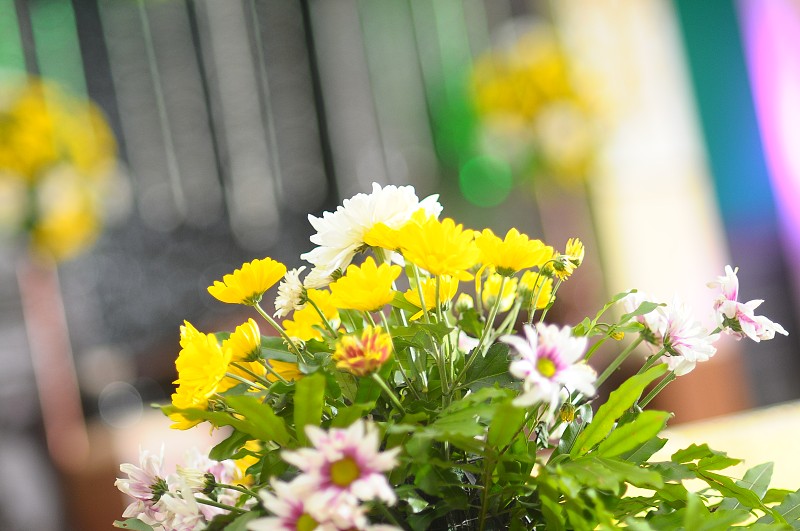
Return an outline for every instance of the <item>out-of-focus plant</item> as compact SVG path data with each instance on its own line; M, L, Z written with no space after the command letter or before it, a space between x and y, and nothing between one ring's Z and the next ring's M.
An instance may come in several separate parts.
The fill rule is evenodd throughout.
M104 205L111 195L120 192L111 188L116 176L116 142L103 114L95 105L84 99L71 95L51 82L31 78L24 81L4 84L0 90L0 235L12 239L21 239L34 255L55 260L69 259L94 242L100 231L105 212Z

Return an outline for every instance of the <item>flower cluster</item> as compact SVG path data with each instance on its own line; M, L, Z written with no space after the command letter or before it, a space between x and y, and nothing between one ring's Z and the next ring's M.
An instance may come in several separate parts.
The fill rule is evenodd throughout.
M702 467L736 462L708 449L692 450L667 465L646 461L663 441L658 437L670 414L644 409L664 387L716 353L715 342L723 332L762 341L787 332L779 325L752 312L760 301L738 303L738 280L731 268L711 286L721 292L713 305L721 327L708 333L679 300L662 305L637 292L620 293L594 318L567 327L545 321L561 285L573 276L584 260L584 245L575 237L561 251L512 228L501 237L488 228L478 232L444 217L434 197L419 201L412 187L374 186L371 194L359 194L334 212L312 219L317 247L304 255L314 266L303 279L304 267L291 270L271 258L255 259L210 285L209 294L223 302L251 307L275 334L264 335L253 317L230 332L204 333L186 321L180 331L176 390L164 411L178 430L204 423L229 427L230 435L209 454L215 460L238 460L240 479L224 477L212 460L178 469L177 477L164 477L159 458L143 453L141 466L123 465L118 488L135 499L121 525L143 529L219 529L227 525L254 530L481 529L506 527L604 529L620 524L651 529L693 528L694 519L681 513L701 495L710 515L726 512L719 499L732 494L732 481ZM597 391L641 342L651 348L640 369L600 406L593 405ZM773 509L760 496L737 488L738 502L779 523L795 498ZM635 337L599 375L590 364L597 349L610 338L614 343ZM629 483L656 492L651 500L623 495ZM680 482L692 478L706 480L711 491L694 494ZM266 292L276 286L275 314L261 308ZM610 322L602 322L605 311L619 303L627 312ZM725 522L741 522L751 513L725 515Z
M32 79L23 83L15 84L0 91L0 236L24 236L35 254L58 260L70 258L96 239L104 213L103 204L109 193L115 168L116 145L109 127L100 111L90 103L71 96L51 83Z

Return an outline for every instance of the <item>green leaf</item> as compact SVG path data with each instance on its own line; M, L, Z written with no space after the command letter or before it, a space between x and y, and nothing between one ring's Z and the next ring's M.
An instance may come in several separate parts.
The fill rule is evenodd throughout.
M772 488L767 491L762 500L766 504L781 504L786 497L794 492L790 490L786 489Z
M118 528L129 529L137 531L154 531L152 527L146 524L135 518L130 518L123 521L114 521L113 525Z
M226 402L245 418L248 424L253 426L252 434L264 441L273 441L282 446L288 445L292 438L287 430L284 419L277 416L269 405L249 396L233 396L225 398Z
M552 453L549 461L552 462L555 457L565 454L569 454L577 437L592 420L593 416L593 411L590 404L586 403L577 408L575 417L571 423L567 426L558 443L558 447Z
M479 337L482 333L484 326L480 316L475 309L468 309L462 313L457 323L458 328L467 334L473 337Z
M629 313L623 314L620 319L620 323L624 323L628 321L634 317L645 315L653 311L660 306L664 305L663 303L659 303L644 301L633 311Z
M626 482L638 487L647 488L660 488L664 485L662 477L657 473L642 467L613 458L596 457L595 459L610 472L616 474Z
M667 368L665 364L660 364L639 375L635 375L627 380L616 390L611 393L607 402L599 408L592 421L578 436L570 453L573 458L584 454L607 437L619 417L638 400L646 386L666 372Z
M637 464L641 464L648 460L657 452L666 445L668 439L662 439L658 437L653 437L653 438L631 451L621 455L621 458L629 462Z
M733 497L746 507L755 509L755 508L763 510L768 513L775 515L772 509L768 508L754 492L738 485L730 478L710 471L709 471L698 471L697 476L708 484L714 489L720 492L724 497Z
M492 386L496 383L502 386L508 383L512 380L509 370L509 361L508 357L509 347L506 343L496 343L489 348L484 357L477 353L474 355L479 356L468 370L463 385L474 391L488 386Z
M204 529L207 531L246 531L248 522L259 517L259 514L255 512L248 512L243 514L227 513L215 516Z
M736 482L739 486L752 490L763 501L763 496L767 493L773 472L774 467L773 463L764 463L749 469L745 474L742 480ZM724 510L730 510L735 509L741 505L739 501L734 498L726 498L719 504L719 509Z
M365 404L357 404L339 409L331 421L330 427L345 428L349 426L357 420L364 417L369 412L373 410L375 406L375 402L370 402Z
M775 521L775 512L783 517L785 523L789 523L792 529L796 530L800 530L800 489L786 496L780 505L773 507L774 513L771 515L766 515L758 520L759 523L770 523Z
M228 459L238 451L247 441L251 439L251 436L245 433L234 430L231 435L213 447L209 453L209 458L213 460L220 461Z
M294 420L297 437L301 445L308 445L308 440L304 429L306 425L319 426L321 420L324 402L324 397L326 382L325 376L319 372L313 374L300 379L296 383L296 389L294 397Z
M690 492L687 499L687 504L683 523L684 529L691 530L698 530L701 526L704 519L711 515L698 495Z
M667 420L671 415L667 412L655 411L642 411L634 421L619 427L612 431L607 438L600 443L597 449L597 454L606 457L613 457L632 450L647 441L655 437L664 427Z
M392 306L413 314L417 313L421 309L410 302L409 302L401 292L395 292L394 296L390 304Z
M709 448L707 444L698 445L696 444L692 444L688 447L677 451L671 456L671 460L676 463L685 463L720 454L720 453Z
M263 336L261 338L261 357L265 359L271 359L293 363L297 363L297 358L295 354L291 353L281 337Z
M521 433L520 429L526 415L527 410L512 405L511 401L498 404L492 420L489 425L488 438L488 444L492 447L499 450L508 445L517 434Z

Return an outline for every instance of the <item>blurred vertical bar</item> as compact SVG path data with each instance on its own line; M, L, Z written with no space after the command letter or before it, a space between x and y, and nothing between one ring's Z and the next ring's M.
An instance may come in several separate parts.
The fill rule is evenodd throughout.
M206 0L197 2L198 20L206 71L209 77L209 88L214 109L223 161L227 207L233 232L239 243L250 249L264 249L277 242L280 218L278 188L271 158L276 155L271 152L265 124L263 120L264 112L256 65L250 37L252 29L246 20L251 16L241 0L222 2Z
M69 0L34 0L28 3L39 71L42 77L57 82L66 87L78 96L86 96L86 84L77 33L74 13Z
M309 13L321 85L324 89L323 95L327 121L331 131L330 140L336 177L337 192L340 197L347 197L369 190L370 182L388 183L388 177L380 139L380 132L373 107L371 90L364 52L364 46L357 0L325 0L309 2Z
M5 70L12 72L25 72L25 59L21 39L17 17L17 13L14 0L0 0L0 71Z
M269 109L265 118L270 125L271 149L280 154L277 174L286 210L305 214L319 209L326 199L330 188L324 166L321 133L317 124L317 114L325 111L318 108L314 98L311 64L311 52L307 46L302 2L286 2L282 0L249 0L254 30L254 46L256 50L263 98Z
M782 249L774 196L758 126L753 97L749 83L736 10L733 2L696 2L689 0L676 0L675 5L680 22L693 87L716 190L716 196L725 225L733 265L739 266L740 298L747 300L757 298L766 300L758 311L781 323L797 322L790 300L786 295L789 276ZM798 334L792 334L787 338L781 337L758 346L743 342L745 358L753 380L757 403L763 405L800 397L800 388L790 375L800 371ZM781 3L777 0L769 5Z
M419 196L424 196L434 192L437 187L438 171L427 114L425 89L413 37L413 23L409 6L405 2L381 3L362 1L360 7L365 54L368 66L376 117L381 134L383 152L386 163L389 182L400 184L410 183L414 185Z

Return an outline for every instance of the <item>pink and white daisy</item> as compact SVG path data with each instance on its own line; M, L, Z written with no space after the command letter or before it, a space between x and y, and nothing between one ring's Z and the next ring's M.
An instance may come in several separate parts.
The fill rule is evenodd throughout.
M682 376L692 371L698 362L704 362L711 358L716 352L715 344L720 334L710 334L699 322L694 320L688 307L675 297L670 305L656 309L663 317L663 327L660 334L668 356L665 361L676 376Z
M666 326L664 313L657 309L642 315L637 316L633 318L645 327L640 333L653 354L661 349L663 345L663 331ZM643 302L656 302L644 293L640 292L632 292L623 299L623 306L627 312L634 312Z
M209 494L216 490L215 498L218 502L228 505L236 506L240 495L237 491L223 488L215 488L215 483L228 484L236 484L242 480L241 473L233 460L218 461L212 460L196 448L192 448L186 453L185 460L186 466L177 466L177 474L182 484L202 498L209 499ZM200 511L207 520L211 520L215 515L228 513L225 509L203 504L199 504Z
M309 221L317 232L309 239L318 246L300 257L316 266L305 282L306 287L318 288L323 287L326 277L330 283L330 275L338 269L343 270L350 264L355 254L365 246L364 238L368 231L378 223L382 223L395 230L409 220L414 212L423 209L430 215L438 216L442 209L437 195L429 196L420 202L412 186L399 186L390 185L383 187L373 182L371 194L360 193L344 201L335 212L324 212L322 218L309 215Z
M310 476L320 489L344 496L352 496L359 500L371 500L377 498L388 504L395 504L396 496L383 473L396 466L399 447L383 452L379 451L380 441L377 428L360 420L345 429L333 428L327 432L314 426L306 426L306 433L314 448L303 448L296 451L282 453L283 459Z
M500 340L510 345L518 353L518 358L511 362L509 370L513 376L523 380L522 394L514 400L514 404L520 406L529 406L542 402L550 404L550 415L554 412L559 400L560 390L564 387L571 391L577 390L589 397L595 393L594 383L597 373L581 359L587 346L587 339L583 337L573 337L569 325L560 329L556 326L539 323L535 329L527 324L524 328L525 338L510 335L502 336Z
M258 493L263 505L273 516L257 519L247 524L250 531L299 531L310 530L321 531L356 528L360 529L366 524L365 509L358 505L358 500L351 496L340 497L334 505L332 498L335 494L331 492L320 491L317 484L307 476L301 475L290 483L272 480L273 493L265 489ZM334 522L331 513L335 507L339 515L338 522Z
M776 333L788 335L787 331L779 324L772 321L764 316L755 315L755 310L765 301L761 300L752 300L745 303L738 302L739 281L736 274L739 268L734 269L729 265L725 265L725 276L719 276L716 281L708 282L708 287L719 291L714 303L714 310L721 329L732 335L738 340L744 337L748 337L756 342L773 339Z
M166 475L163 469L163 447L160 453L156 454L140 449L139 466L128 463L120 464L120 471L128 476L127 480L119 477L115 482L115 486L121 491L135 500L123 511L123 518L137 518L151 526L161 523L166 516L161 507L156 504L170 490Z

